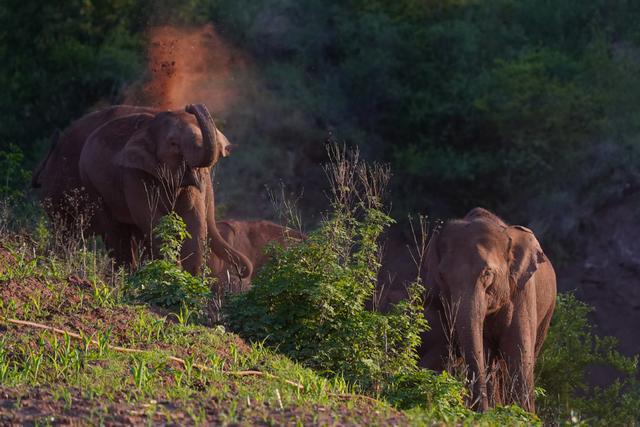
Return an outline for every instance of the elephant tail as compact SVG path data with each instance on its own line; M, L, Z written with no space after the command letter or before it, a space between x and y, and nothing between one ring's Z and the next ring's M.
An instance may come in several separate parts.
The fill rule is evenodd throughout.
M60 138L61 133L59 129L56 129L50 138L50 146L48 152L46 156L40 163L37 168L33 173L31 182L32 188L40 188L41 184L39 180L40 176L52 154Z

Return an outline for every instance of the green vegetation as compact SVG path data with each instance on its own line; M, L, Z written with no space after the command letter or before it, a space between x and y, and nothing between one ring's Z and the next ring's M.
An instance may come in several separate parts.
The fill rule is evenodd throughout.
M632 425L640 419L640 384L637 379L638 369L638 358L626 358L616 350L617 341L612 337L599 337L593 332L587 316L592 309L569 293L559 295L550 331L537 365L537 385L544 389L544 394L540 397L541 415L544 419L569 421L574 418L592 425ZM588 384L586 377L588 371L593 366L606 367L616 372L611 384L605 388L595 387Z
M474 205L483 205L519 223L535 217L545 241L554 243L557 254L568 251L580 217L564 218L579 205L586 216L600 199L616 194L616 186L637 174L640 91L639 30L640 8L635 1L571 0L557 4L543 0L451 1L307 0L256 3L250 0L149 1L145 0L65 1L44 7L38 1L5 1L0 8L0 52L6 60L0 74L0 150L14 144L22 149L29 170L45 152L51 134L95 105L123 101L125 90L143 77L145 31L150 25L167 24L190 26L212 22L222 38L249 58L248 68L234 70L234 77L245 83L228 111L215 112L230 125L231 137L250 149L233 154L237 167L224 171L232 211L244 214L266 184L283 180L294 187L304 185L311 196L301 206L311 212L318 209L310 180L288 167L288 150L295 144L294 162L309 168L307 156L315 156L327 132L360 148L367 159L390 162L395 173L392 189L394 216L401 218L408 212L428 212L433 218L460 215ZM255 176L247 178L244 169L249 167Z
M159 250L161 258L148 261L128 278L128 288L130 296L139 301L176 311L183 308L201 315L211 294L212 279L202 280L193 276L179 266L180 254L180 249L184 240L189 237L185 224L182 218L174 212L170 212L169 214L160 219L154 231L161 244Z
M462 214L473 205L483 205L518 223L536 222L536 231L555 262L580 258L579 225L605 200L619 199L627 187L638 186L640 155L640 3L636 1L452 0L312 0L257 2L250 0L68 0L47 4L32 0L5 0L0 5L0 199L0 315L81 331L80 339L18 325L0 324L0 390L21 406L21 399L38 387L63 411L95 400L95 406L81 414L92 424L114 419L118 401L145 420L182 422L263 423L386 423L475 422L489 424L525 424L537 422L517 407L501 408L479 417L464 408L465 386L453 376L416 369L413 352L423 325L418 307L420 283L414 284L411 299L386 316L363 309L376 281L378 236L395 219L416 211L442 218ZM309 195L300 202L305 212L324 210L317 163L326 134L359 148L366 159L389 162L395 174L390 183L392 215L375 202L344 210L337 204L307 242L292 249L271 248L275 260L263 270L252 292L235 298L227 308L228 323L255 342L247 346L233 334L189 323L190 312L200 314L212 283L183 273L175 263L184 232L175 216L166 218L158 232L164 244L160 259L150 261L133 275L114 269L98 243L85 239L83 225L67 235L45 221L27 190L29 173L48 150L50 136L90 109L125 100L127 90L150 76L144 74L146 30L153 25L174 24L187 27L212 22L224 41L247 57L247 67L233 72L243 89L219 118L229 124L229 136L249 149L234 152L235 167L223 170L226 211L251 216L265 184L283 180L294 189L305 188ZM589 308L571 296L562 294L537 372L540 416L546 423L619 425L639 422L640 398L636 362L616 353L614 340L595 336L587 319ZM620 376L604 389L587 385L585 374L592 364L612 367ZM275 377L231 376L228 372L255 369L303 384L304 391ZM135 300L177 312L167 319L131 302ZM367 392L391 405L343 395ZM108 345L141 348L143 353L121 353ZM185 360L183 364L170 360L171 354Z
M246 293L233 296L226 309L230 326L246 338L267 343L287 355L319 371L341 376L364 391L381 392L394 376L416 371L416 349L420 343L420 335L426 328L423 312L423 288L418 281L410 289L411 298L395 307L394 312L387 315L366 310L365 303L373 297L379 269L380 235L392 220L382 211L381 194L372 191L382 191L388 178L388 172L378 167L369 168L358 160L351 160L338 153L337 160L332 166L330 176L334 183L334 196L331 213L305 241L287 250L278 247L272 248L273 259L253 282L252 289Z
M365 301L372 296L377 275L380 235L392 220L384 212L380 197L389 171L348 161L343 152L336 152L338 161L328 171L334 188L332 210L305 242L287 249L272 247L273 260L263 269L250 292L232 297L225 308L228 324L253 342L248 345L221 326L209 328L196 324L208 291L209 278L195 278L177 268L179 247L186 234L182 221L173 214L165 216L155 230L162 243L160 260L151 260L131 275L116 270L94 242L66 242L72 250L60 250L56 233L34 233L29 229L2 229L0 252L0 321L5 332L0 340L0 390L12 399L32 398L33 389L40 392L34 400L68 416L84 405L92 410L80 416L85 421L113 420L114 411L139 412L139 421L245 422L341 422L363 424L394 422L425 426L435 422L493 425L540 424L540 419L515 406L500 407L480 415L465 407L467 392L462 379L417 368L415 352L420 334L427 326L422 316L421 283L413 283L409 300L399 303L389 315L365 310ZM640 416L640 388L635 378L638 362L616 353L614 339L596 337L586 318L589 308L570 295L560 295L552 327L538 366L538 408L543 421L551 423L629 424ZM587 386L585 375L592 363L614 367L621 373L621 378L604 390ZM165 317L153 313L154 305L175 310L175 316ZM10 413L24 421L20 405L16 404ZM50 328L44 331L20 321L36 322ZM132 305L131 296L148 305ZM277 353L283 353L301 364L297 364ZM325 408L318 419L317 405Z
M0 410L0 423L12 421L11 414L27 417L14 419L17 423L45 421L45 415L55 415L57 419L79 419L92 424L128 420L132 422L215 423L327 423L336 420L350 424L384 424L386 419L405 424L407 418L386 403L360 400L357 396L350 396L350 390L344 381L327 379L257 344L247 345L222 327L209 328L177 321L155 314L145 306L127 304L122 291L125 285L122 275L111 276L109 270L100 272L100 281L90 281L78 276L79 271L54 254L33 255L37 250L26 241L4 234L0 254L0 382L3 398L15 402L10 411ZM35 322L60 329L56 332L15 322L10 319ZM37 403L35 409L22 415L22 399ZM133 418L118 418L122 413ZM123 351L120 347L137 351Z

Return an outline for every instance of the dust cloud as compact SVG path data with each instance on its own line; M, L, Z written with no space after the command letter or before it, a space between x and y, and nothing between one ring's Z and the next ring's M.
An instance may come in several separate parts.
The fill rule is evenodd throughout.
M142 79L131 86L125 93L125 103L151 106L164 109L182 109L187 103L205 103L212 112L219 113L227 111L232 107L239 94L239 79L234 78L247 68L247 59L223 41L212 24L195 28L180 28L168 26L151 27L147 32L147 69Z

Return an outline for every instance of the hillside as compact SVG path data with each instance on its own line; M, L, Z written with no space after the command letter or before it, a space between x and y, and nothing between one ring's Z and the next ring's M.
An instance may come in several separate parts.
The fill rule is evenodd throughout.
M640 1L634 0L349 0L90 0L76 1L4 0L0 6L0 424L255 424L402 425L461 424L640 425L640 138ZM530 228L556 273L558 295L551 325L526 394L500 383L500 362L487 369L510 402L536 402L536 415L508 403L484 414L475 413L474 379L459 351L449 351L446 371L424 369L419 351L426 332L424 278L416 279L414 252L446 221L462 217L474 207L486 208L508 223ZM296 250L268 248L272 261L240 287L248 293L228 296L217 286L226 278L203 260L226 245L222 239L205 248L216 220L266 220L288 225L312 237ZM122 104L152 112L128 120L129 130L90 120L65 134L82 117ZM331 168L339 146L362 162L357 171L342 163L342 182ZM172 210L187 228L158 233L154 225ZM181 118L176 127L138 128L159 116ZM153 247L166 237L172 241L171 257ZM357 182L373 170L382 173L385 182ZM216 145L196 159L192 149L205 147L205 133ZM401 304L371 311L375 297ZM115 146L133 148L127 168ZM172 169L171 186L156 173ZM112 181L85 192L106 176ZM57 211L46 195L64 203ZM158 239L150 245L137 244L152 235ZM511 281L510 267L496 269ZM414 232L424 226L420 245ZM455 272L470 256L448 269Z
M65 277L52 260L15 258L2 248L0 270L0 332L0 424L143 424L147 423L273 425L327 424L338 425L406 425L409 421L405 415L380 401L350 393L342 382L328 380L257 344L249 345L221 327L211 328L184 323L185 319L155 313L147 308L118 302L118 291L100 280L90 281L74 276Z

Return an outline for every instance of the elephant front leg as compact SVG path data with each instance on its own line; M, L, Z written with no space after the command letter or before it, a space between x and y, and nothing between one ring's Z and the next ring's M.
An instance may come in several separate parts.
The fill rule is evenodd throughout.
M530 412L535 412L534 380L535 348L535 337L536 333L535 322L535 313L524 312L514 315L513 324L508 329L501 340L500 349L507 366L507 373L504 377L503 392L505 403L512 401L518 403L526 410Z
M146 176L142 172L135 170L127 170L124 175L124 194L126 205L126 210L121 210L121 216L128 216L127 221L132 224L132 234L137 240L136 247L145 253L145 257L156 258L159 254L158 250L162 242L158 237L154 235L154 230L159 221L167 212L165 205L160 199L161 193L158 184Z
M197 274L201 271L207 234L206 214L205 213L204 197L200 191L193 187L187 187L182 189L176 204L176 213L182 217L186 225L186 230L190 236L183 243L181 250L181 264L185 270L192 274Z

